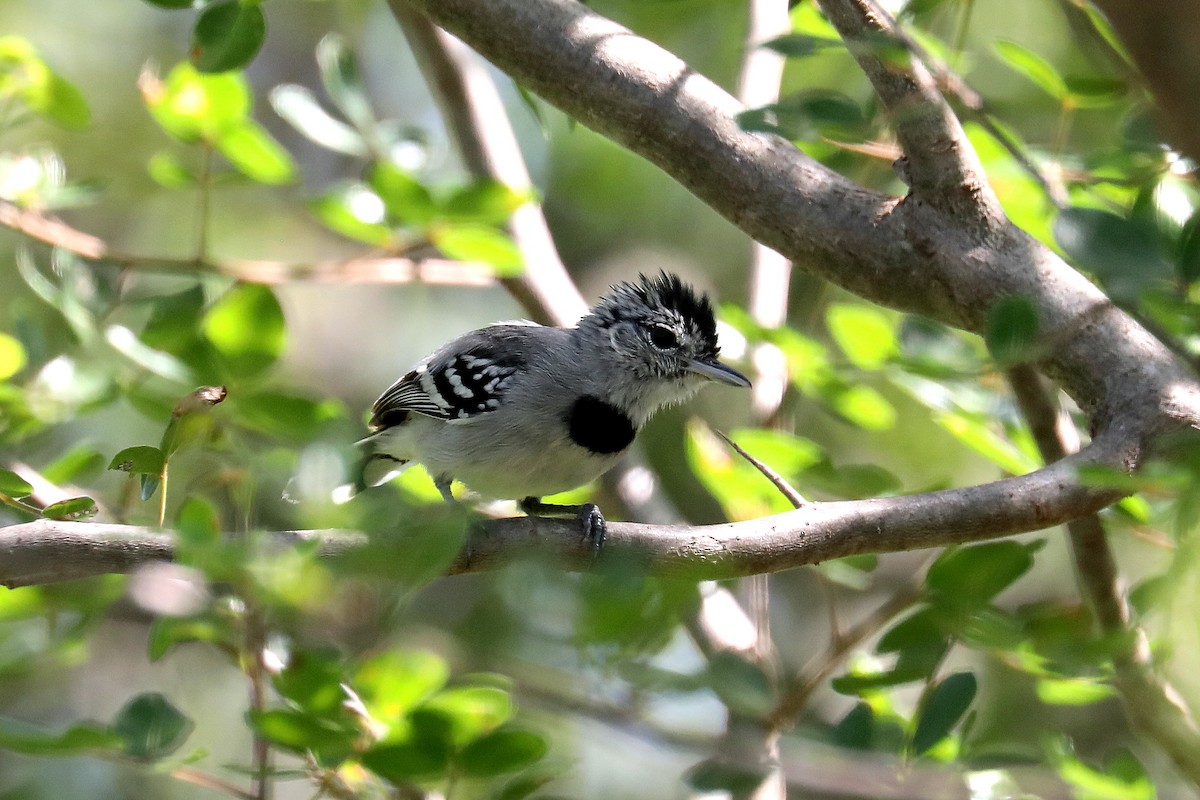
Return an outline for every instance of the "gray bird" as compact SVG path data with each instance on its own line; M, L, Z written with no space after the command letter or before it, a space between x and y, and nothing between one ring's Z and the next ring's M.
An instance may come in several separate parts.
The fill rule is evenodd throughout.
M519 500L525 512L578 510L590 534L602 539L604 522L595 506L547 506L539 498L585 484L611 468L632 443L637 433L659 409L685 401L711 380L738 387L751 386L745 375L720 362L714 314L710 302L674 275L664 274L614 286L574 328L547 327L528 322L502 322L464 334L431 353L384 392L374 404L369 425L373 433L360 443L367 451L359 487L380 484L413 463L424 464L444 498L452 501L451 482L457 479L482 496Z

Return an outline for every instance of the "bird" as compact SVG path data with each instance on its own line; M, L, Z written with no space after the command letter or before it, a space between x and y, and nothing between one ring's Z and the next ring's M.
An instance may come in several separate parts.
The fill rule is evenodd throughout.
M599 549L606 529L603 516L593 502L571 507L543 504L540 498L586 484L613 467L651 417L660 409L687 401L708 381L748 388L751 382L739 371L720 361L715 314L709 298L670 273L614 284L574 327L545 326L526 321L499 322L461 335L429 354L385 390L373 404L368 427L372 433L358 443L365 452L354 490L381 484L416 462L424 465L444 499L455 502L450 485L456 480L483 497L517 500L526 514L578 512L586 534Z

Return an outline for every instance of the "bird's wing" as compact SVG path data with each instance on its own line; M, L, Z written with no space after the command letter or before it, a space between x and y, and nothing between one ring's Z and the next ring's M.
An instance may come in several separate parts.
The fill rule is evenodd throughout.
M540 332L554 330L527 324L503 323L466 334L433 354L407 373L382 394L373 406L370 427L379 430L403 422L409 412L454 422L467 422L499 407L514 379L526 366L531 349L536 347Z

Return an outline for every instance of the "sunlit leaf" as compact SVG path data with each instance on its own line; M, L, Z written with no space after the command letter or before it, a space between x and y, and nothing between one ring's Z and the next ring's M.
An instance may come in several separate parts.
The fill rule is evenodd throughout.
M214 137L214 145L241 173L260 183L275 185L289 183L295 178L296 167L289 153L259 125L252 120L247 119L240 122L224 126Z
M45 507L41 513L44 518L65 521L75 521L85 519L95 515L98 511L95 501L91 497L81 496L53 503Z
M499 277L512 277L521 273L524 268L524 259L519 249L509 236L498 229L476 224L437 225L431 230L430 237L437 248L447 257L461 261L480 262L490 265Z
M143 73L138 85L152 115L168 134L182 141L191 142L203 139L214 141L225 127L245 121L251 106L250 90L243 76L235 72L212 74L200 74L191 64L184 62L176 65L162 81L150 73Z
M257 284L240 284L225 294L204 316L202 326L204 333L234 374L242 376L255 376L274 363L282 352L286 339L285 321L278 300L268 287Z
M1036 684L1037 697L1041 702L1051 705L1089 705L1116 696L1116 691L1111 684L1080 678L1039 678Z
M142 473L158 475L162 473L165 460L164 452L156 447L143 445L125 448L117 453L112 459L108 466L108 470L118 470L137 474Z
M487 686L468 686L444 689L425 702L416 713L436 715L448 725L447 737L454 745L462 746L495 729L510 718L513 712L512 702L508 692L498 688Z
M18 720L0 717L0 748L31 755L60 756L119 751L124 743L122 737L110 727L89 722L79 723L59 733L51 733Z
M307 714L289 707L263 710L253 709L247 712L247 721L251 728L276 745L300 754L304 754L314 750L324 750L328 752L349 752L359 731L336 721Z
M165 188L172 189L180 189L194 187L197 182L197 176L173 153L166 151L159 151L152 156L147 164L147 172L154 181Z
M191 60L202 73L217 73L242 68L252 60L261 48L266 34L265 17L259 4L255 2L240 2L236 0L217 0L205 7L198 17L193 30L191 54Z
M531 198L530 191L517 191L495 180L481 180L456 190L440 204L439 211L446 219L455 222L467 222L488 225L499 225L506 221L515 210Z
M1050 96L1060 102L1069 96L1070 92L1063 77L1052 64L1042 57L1022 45L1010 40L998 40L993 43L994 50L1008 65L1026 77Z
M433 218L435 211L433 200L428 188L414 177L397 166L387 162L374 164L368 173L368 184L378 197L382 200L389 220L396 224L424 224Z
M875 370L881 367L899 351L895 322L884 312L876 308L860 304L834 303L826 309L826 323L833 338L854 365L862 370Z
M986 458L1010 474L1021 475L1031 471L1039 466L1037 462L1006 438L992 429L990 421L977 416L953 411L934 413L933 421L965 445Z
M385 207L381 198L368 188L360 184L346 184L330 189L310 204L310 209L324 224L341 235L380 247L387 246L392 240L391 228L384 224Z
M273 88L268 98L277 114L314 142L333 151L356 157L365 157L369 152L366 142L358 131L330 114L323 108L311 90L304 86L293 84L283 84Z
M324 36L317 45L316 54L321 79L325 89L334 104L359 131L365 134L375 128L375 119L353 55L343 38L338 33L331 33Z
M891 429L895 424L897 416L895 409L891 403L872 387L861 384L849 385L832 383L820 390L822 398L834 412L859 428L870 431L882 431Z
M104 469L105 461L104 456L99 452L87 446L80 446L69 451L41 469L41 474L50 482L57 485L66 484L79 479L90 477Z
M19 499L33 494L33 489L32 485L10 470L0 468L0 492L9 497Z
M34 113L61 127L75 129L86 127L90 122L90 112L83 96L75 86L51 69L27 40L18 36L1 36L0 41L0 94L17 96Z
M353 674L352 684L374 717L387 724L395 722L418 704L443 687L449 676L449 668L444 660L432 652L389 650L365 661Z

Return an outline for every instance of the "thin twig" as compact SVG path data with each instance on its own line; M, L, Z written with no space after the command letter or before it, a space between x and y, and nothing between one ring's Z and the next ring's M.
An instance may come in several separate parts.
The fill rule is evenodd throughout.
M777 472L772 468L750 454L722 431L713 429L716 434L722 439L744 459L753 466L770 481L793 506L798 509L805 505L809 502Z
M255 795L222 778L210 774L187 765L182 765L172 769L169 774L176 779L203 788L221 792L243 800L258 800Z

